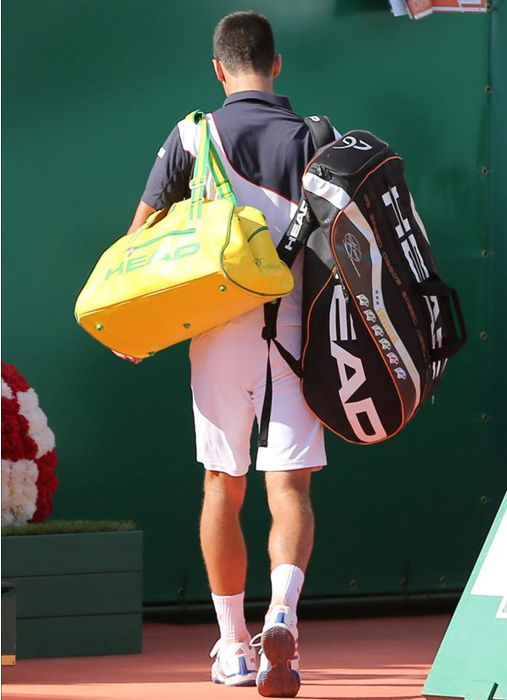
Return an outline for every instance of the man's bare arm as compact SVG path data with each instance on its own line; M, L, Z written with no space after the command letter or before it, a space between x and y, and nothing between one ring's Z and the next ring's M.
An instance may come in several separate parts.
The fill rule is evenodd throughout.
M152 213L156 211L154 208L148 205L141 200L135 212L134 217L130 226L127 233L131 233L138 229L141 225L145 223L147 219Z

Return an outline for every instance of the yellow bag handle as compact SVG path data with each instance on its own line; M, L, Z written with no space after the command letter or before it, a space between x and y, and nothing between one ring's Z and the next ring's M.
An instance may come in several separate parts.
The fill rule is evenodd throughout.
M199 124L200 132L199 145L194 166L193 175L189 184L191 192L191 204L189 214L190 220L201 217L202 211L202 203L205 197L205 189L208 170L210 170L216 189L219 198L229 199L236 207L237 201L229 179L224 169L215 147L210 138L208 123L205 114L200 111L195 111L186 117Z

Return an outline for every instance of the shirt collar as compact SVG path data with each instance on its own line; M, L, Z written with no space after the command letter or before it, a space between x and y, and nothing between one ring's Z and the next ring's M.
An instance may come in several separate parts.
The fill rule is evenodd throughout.
M242 101L258 101L291 110L292 109L288 98L284 96L266 92L254 90L249 90L247 91L242 91L236 92L227 97L224 103L224 107L235 102Z

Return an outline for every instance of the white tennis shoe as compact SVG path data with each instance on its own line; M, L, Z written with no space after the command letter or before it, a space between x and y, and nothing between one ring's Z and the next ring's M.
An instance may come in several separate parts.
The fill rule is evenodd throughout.
M236 643L224 643L219 639L215 644L210 653L210 657L215 658L211 668L211 678L213 682L230 686L254 686L256 681L257 667L257 662L256 651L248 642Z
M295 697L300 687L297 617L294 611L286 606L278 605L268 611L262 633L251 639L251 645L256 646L255 642L260 638L260 661L256 679L259 694L266 697Z

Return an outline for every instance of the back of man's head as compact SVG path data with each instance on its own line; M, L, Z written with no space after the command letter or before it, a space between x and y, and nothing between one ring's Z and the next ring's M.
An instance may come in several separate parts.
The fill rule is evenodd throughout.
M273 66L275 51L273 33L269 21L263 16L252 12L240 11L229 14L218 23L213 36L213 50L214 58L221 62L229 73L235 76L241 73L254 73L266 76L270 76Z

